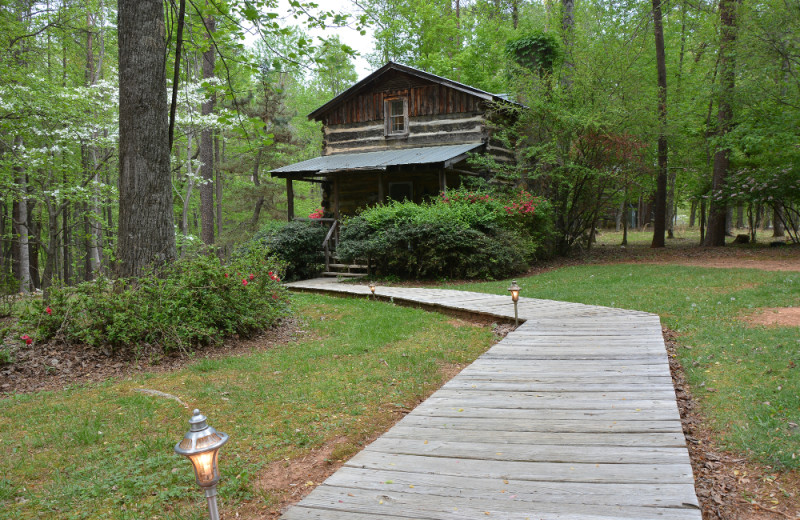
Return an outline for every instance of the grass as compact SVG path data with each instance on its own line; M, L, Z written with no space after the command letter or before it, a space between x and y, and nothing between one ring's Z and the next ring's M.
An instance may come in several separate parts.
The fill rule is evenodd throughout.
M144 374L133 378L70 388L64 391L19 395L0 401L0 518L120 518L200 519L205 516L204 498L195 484L189 462L174 454L173 447L187 430L190 412L175 401L135 392L139 388L154 389L177 396L207 414L211 425L231 436L220 457L223 478L220 489L222 509L254 496L253 482L260 468L273 461L300 456L332 439L347 439L338 451L351 454L363 440L384 429L395 419L397 407L411 407L443 382L443 365L469 362L491 345L492 331L476 326L454 327L446 316L382 303L295 294L294 301L308 334L289 344L243 356L214 360L202 359L176 372Z
M694 395L700 399L703 410L717 433L723 447L748 454L752 458L780 469L800 469L800 368L800 335L797 327L750 327L737 318L763 307L800 307L800 272L768 272L751 269L729 269L657 265L615 264L574 266L550 271L531 277L518 279L522 296L575 302L646 311L659 314L663 324L679 333L679 359L686 370ZM458 289L507 295L508 281L459 285Z

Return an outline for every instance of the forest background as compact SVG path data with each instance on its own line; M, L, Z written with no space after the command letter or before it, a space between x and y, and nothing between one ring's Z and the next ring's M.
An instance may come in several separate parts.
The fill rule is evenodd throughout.
M590 245L594 228L605 225L645 227L652 222L656 247L671 233L678 212L703 225L706 245L722 245L727 228L772 226L775 234L797 241L800 141L800 5L782 0L661 1L353 0L356 16L341 15L316 5L292 0L286 13L272 0L163 2L167 101L174 95L174 127L170 135L170 189L178 256L184 256L212 242L225 254L260 230L281 224L285 214L285 190L264 172L320 154L320 126L305 115L357 81L352 50L337 37L313 38L310 33L334 26L371 27L375 45L367 60L376 69L390 59L495 93L509 93L529 107L514 128L498 129L516 140L520 167L504 173L552 200L561 250ZM93 279L100 273L112 273L119 252L120 212L136 202L120 195L118 6L104 0L0 1L0 281L6 294ZM310 186L296 206L298 215L318 208L321 195ZM258 34L254 45L243 43L250 32Z

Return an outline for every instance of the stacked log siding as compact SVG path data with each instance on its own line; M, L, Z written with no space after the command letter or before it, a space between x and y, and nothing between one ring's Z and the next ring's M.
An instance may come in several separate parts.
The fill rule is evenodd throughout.
M492 137L491 111L488 102L478 97L443 84L439 84L394 71L385 75L380 83L357 93L332 107L318 117L323 122L323 155L346 153L357 153L382 150L478 142L489 143L488 152L500 162L514 161L514 153ZM408 106L408 134L400 136L387 136L385 131L384 108L386 98L407 98Z

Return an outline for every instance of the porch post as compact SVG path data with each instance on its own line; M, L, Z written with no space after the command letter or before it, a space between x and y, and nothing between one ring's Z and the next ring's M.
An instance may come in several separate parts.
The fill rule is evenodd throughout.
M441 193L445 193L447 188L446 183L446 171L444 170L440 170L439 173L439 179L440 191Z
M382 205L385 200L384 184L383 173L378 171L378 203Z
M340 195L339 176L334 176L334 181L333 185L334 191L334 218L338 221L340 217Z
M294 200L292 180L289 178L286 179L287 203L287 213L288 221L291 222L294 218Z

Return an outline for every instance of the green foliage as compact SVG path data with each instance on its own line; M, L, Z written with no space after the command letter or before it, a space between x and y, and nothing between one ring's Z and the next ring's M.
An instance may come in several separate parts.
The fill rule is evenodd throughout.
M180 370L133 374L127 378L53 392L11 396L0 399L0 453L4 462L0 483L0 518L26 520L49 518L84 519L205 518L205 504L188 461L172 452L174 444L186 430L192 407L207 411L210 425L232 437L220 454L220 501L224 511L237 511L244 501L253 502L255 476L269 464L302 459L319 446L343 443L334 453L349 454L388 427L386 409L410 409L448 379L441 366L471 362L493 342L490 328L470 325L454 327L449 316L366 300L297 294L292 297L307 332L295 342L260 345L250 353L217 359L206 359ZM182 398L189 406L188 410L175 401L136 392L142 388L156 389Z
M158 275L152 272L136 280L110 280L104 277L72 287L52 288L48 302L33 301L20 316L19 329L37 342L56 340L140 355L144 349L166 352L176 349L190 350L199 345L214 344L233 334L247 336L270 327L288 313L287 292L279 282L280 262L268 256L265 249L252 248L224 266L215 255L204 255L189 259L184 259L164 268Z
M285 263L285 276L287 281L293 280L313 278L323 270L324 260L321 250L322 245L329 228L325 223L318 222L313 221L292 221L280 227L269 229L260 233L249 243L242 247L246 249L256 244L262 244L268 247L270 251Z
M510 40L506 44L505 51L507 56L512 59L519 65L529 70L540 74L551 73L562 56L561 46L558 40L553 34L540 31L535 31L525 36Z
M413 278L496 278L523 271L529 262L546 253L546 244L550 226L549 205L543 200L535 198L525 191L508 194L478 191L472 192L463 189L449 191L438 200L430 203L394 202L368 209L359 216L347 221L341 235L339 253L346 261L360 258L373 260L379 274Z

